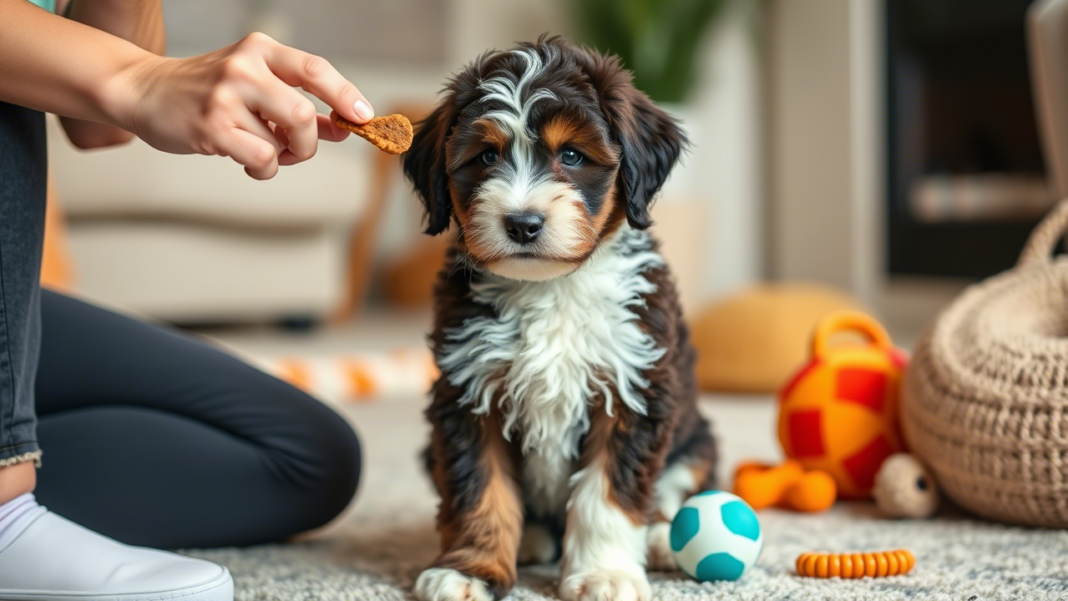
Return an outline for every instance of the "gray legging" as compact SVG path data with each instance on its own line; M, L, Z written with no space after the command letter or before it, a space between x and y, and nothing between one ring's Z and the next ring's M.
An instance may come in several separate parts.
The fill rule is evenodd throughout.
M47 175L44 117L40 113L0 102L0 465L26 460L44 450L37 491L38 500L68 518L124 542L165 548L246 545L277 540L324 524L339 514L354 495L361 469L356 435L343 419L318 401L224 353L167 328L142 323L39 288L37 281L41 256Z
M173 331L127 318L58 294L42 291L41 308L43 331L36 387L39 443L44 452L37 493L38 500L67 518L124 542L164 548L244 545L272 541L325 524L345 509L356 489L361 461L356 436L344 420L322 403L224 353Z

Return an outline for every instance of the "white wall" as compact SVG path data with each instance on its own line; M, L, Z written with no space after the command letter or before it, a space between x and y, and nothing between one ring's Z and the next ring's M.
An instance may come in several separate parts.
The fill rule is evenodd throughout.
M763 225L764 221L762 147L762 81L760 39L753 25L753 15L737 11L715 30L703 48L704 68L690 104L698 117L697 144L683 168L694 172L693 191L696 197L706 204L709 220L705 227L708 237L701 290L706 296L718 295L762 278L764 259Z
M450 65L457 69L488 49L507 49L517 42L535 40L541 33L566 34L571 32L566 4L567 0L449 0L451 4L447 45Z
M801 3L781 0L771 4L769 26L770 50L769 63L770 69L769 128L773 131L769 152L773 181L771 193L772 261L775 275L785 279L814 280L846 288L850 287L850 237L839 233L849 231L852 216L850 210L850 174L849 15L847 3L840 0L813 0Z
M768 105L769 245L771 274L778 279L816 281L850 291L870 303L877 300L884 282L881 253L883 234L882 158L879 5L878 0L778 0L768 5Z

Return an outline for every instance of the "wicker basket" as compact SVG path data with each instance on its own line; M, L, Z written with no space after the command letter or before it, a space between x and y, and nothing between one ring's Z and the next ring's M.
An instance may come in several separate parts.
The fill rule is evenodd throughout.
M933 469L943 490L958 504L981 515L1001 521L1038 526L1068 527L1068 258L1051 259L1053 248L1068 227L1068 198L1036 228L1015 268L969 288L940 316L917 348L906 375L902 406L903 430L911 449Z

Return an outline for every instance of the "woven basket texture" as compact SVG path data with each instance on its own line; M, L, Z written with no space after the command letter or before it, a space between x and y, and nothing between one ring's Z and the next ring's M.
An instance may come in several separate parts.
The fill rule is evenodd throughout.
M911 450L932 468L944 492L958 504L990 519L1031 526L1068 527L1068 258L1051 258L1053 248L1068 227L1068 198L1035 229L1016 268L970 287L938 317L916 348L907 372L902 401L903 430Z

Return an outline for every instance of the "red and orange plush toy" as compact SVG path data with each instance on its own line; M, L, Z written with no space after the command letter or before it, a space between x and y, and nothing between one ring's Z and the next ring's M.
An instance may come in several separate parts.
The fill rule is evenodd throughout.
M781 391L778 430L779 439L786 456L797 459L804 468L821 470L829 474L837 483L839 496L852 499L870 498L876 475L886 457L904 450L898 417L898 402L904 369L907 363L907 355L895 347L885 329L871 317L856 311L831 314L819 324L813 337L811 361L797 373ZM863 335L866 341L831 344L832 337L847 332Z
M779 393L778 437L788 460L780 466L745 463L736 470L734 492L756 509L776 505L801 511L822 511L833 505L835 498L864 499L871 497L876 474L887 457L904 450L898 419L898 398L907 355L894 346L884 328L872 318L862 313L848 311L830 314L818 324L813 337L810 361L797 372ZM832 343L832 339L848 333L853 334L854 340Z

